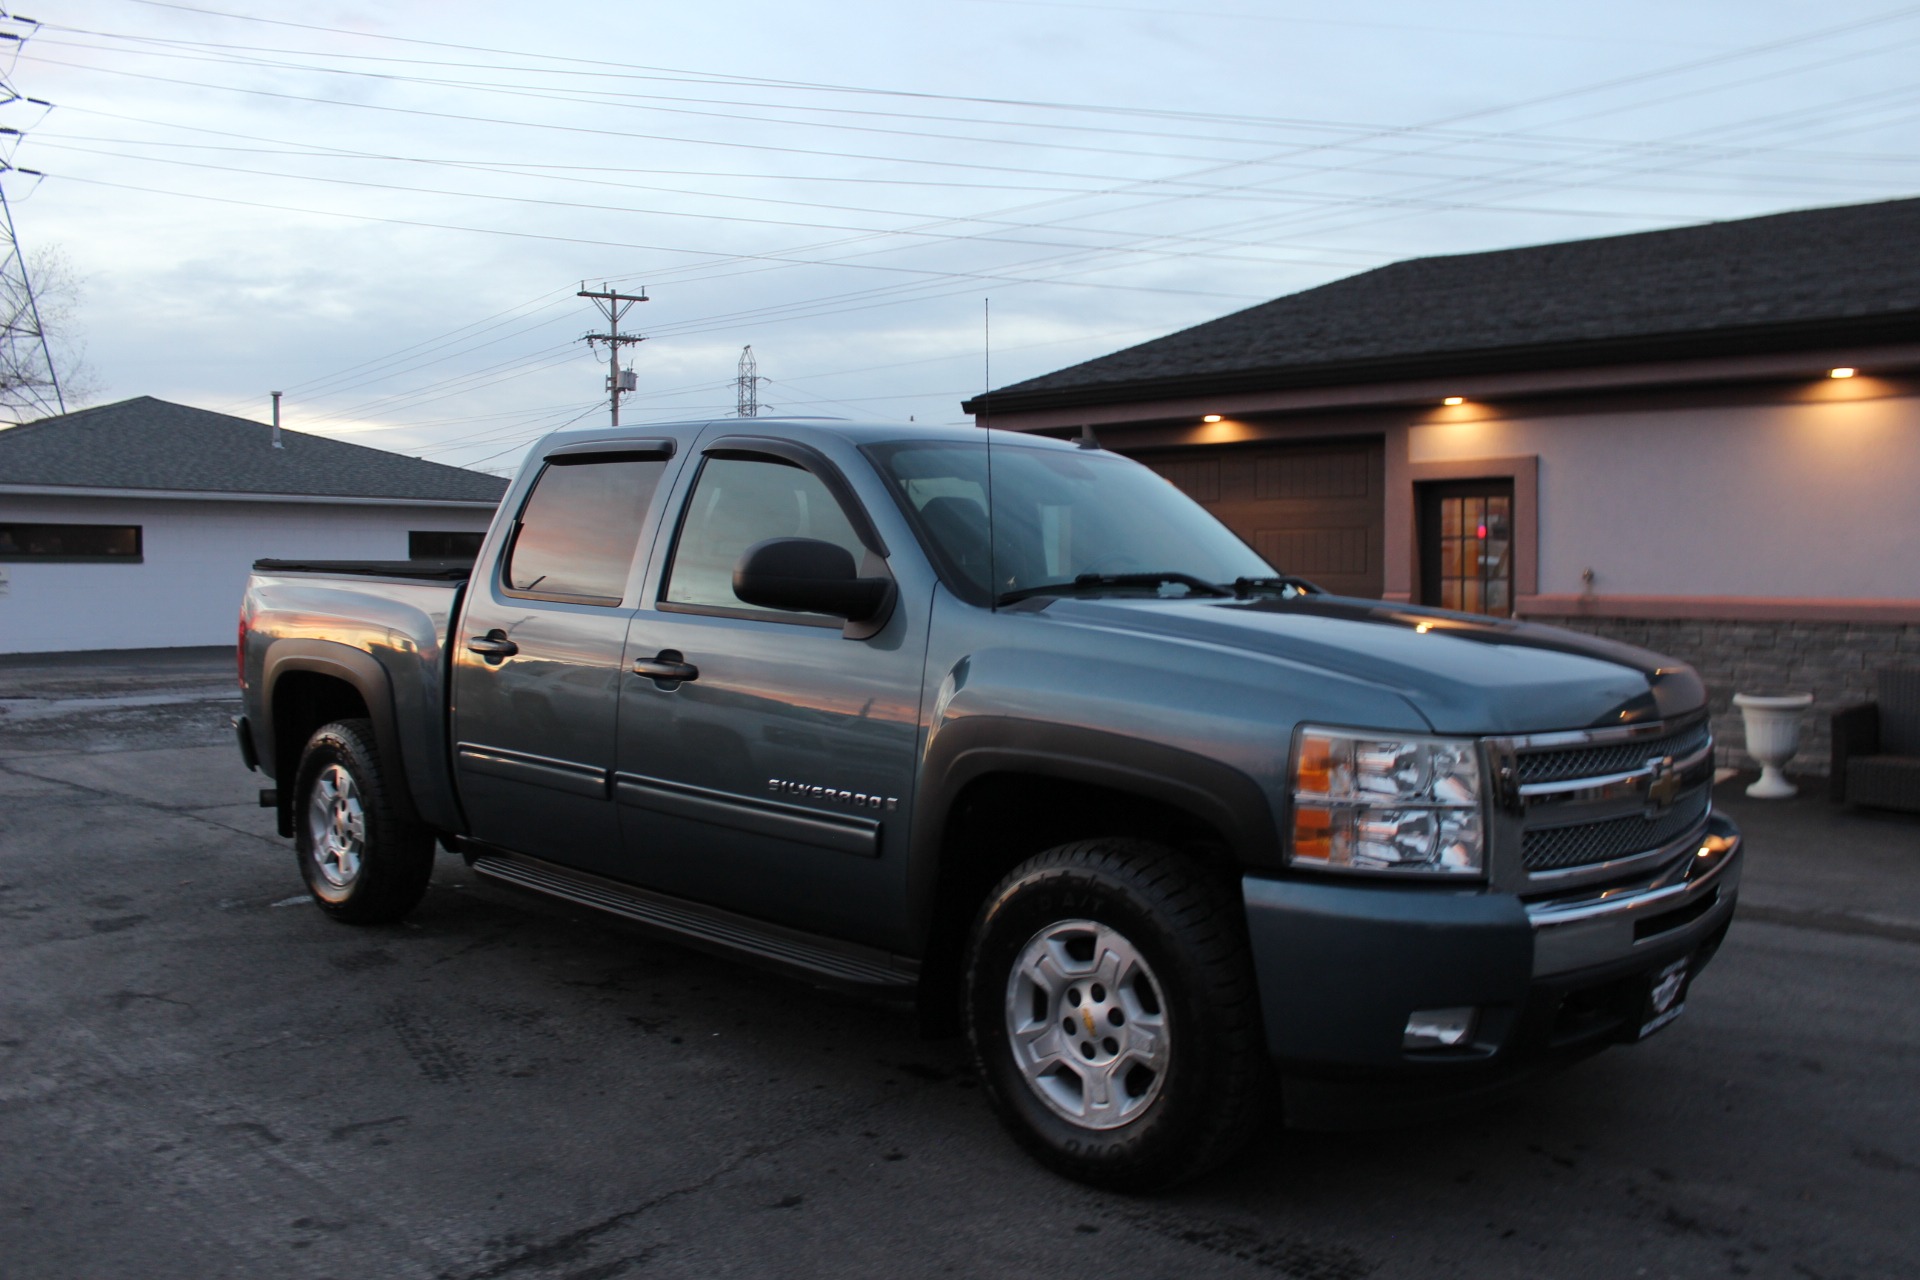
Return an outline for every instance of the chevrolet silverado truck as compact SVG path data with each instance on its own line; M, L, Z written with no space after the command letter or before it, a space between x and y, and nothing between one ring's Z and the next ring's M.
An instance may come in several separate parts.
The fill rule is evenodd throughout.
M239 615L240 753L278 785L265 791L318 909L346 923L392 922L417 906L441 846L486 881L556 898L830 984L916 1000L932 1023L963 1030L995 1110L1021 1145L1061 1173L1110 1188L1160 1187L1216 1165L1245 1140L1265 1107L1298 1124L1345 1124L1473 1098L1540 1068L1652 1033L1673 1019L1730 925L1741 864L1740 833L1711 807L1712 742L1702 681L1685 665L1619 644L1525 623L1325 593L1272 565L1154 471L1093 444L953 428L735 419L559 432L535 445L472 562L257 563Z

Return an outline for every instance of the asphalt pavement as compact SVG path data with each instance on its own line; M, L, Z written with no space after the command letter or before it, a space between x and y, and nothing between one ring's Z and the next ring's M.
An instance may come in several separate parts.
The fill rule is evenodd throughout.
M0 1276L36 1277L437 1277L791 1276L1412 1277L1914 1277L1920 1265L1920 819L1832 808L1819 796L1762 804L1723 784L1719 798L1750 835L1740 917L1679 1022L1643 1045L1613 1050L1469 1116L1362 1135L1263 1131L1231 1167L1162 1197L1114 1197L1059 1180L1026 1160L996 1126L955 1042L922 1039L913 1018L639 936L587 914L486 890L447 856L420 911L399 927L334 925L308 905L292 856L231 743L231 653L0 662Z

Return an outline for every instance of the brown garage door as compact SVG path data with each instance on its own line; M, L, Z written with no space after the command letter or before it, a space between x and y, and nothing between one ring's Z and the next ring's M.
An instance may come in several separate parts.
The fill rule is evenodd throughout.
M1338 594L1379 597L1383 589L1384 444L1379 438L1329 443L1219 446L1195 450L1141 452L1132 455L1203 504L1280 571L1301 575Z

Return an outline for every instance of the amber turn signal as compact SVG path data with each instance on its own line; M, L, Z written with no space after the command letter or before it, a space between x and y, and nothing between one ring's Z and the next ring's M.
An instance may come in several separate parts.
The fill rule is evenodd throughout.
M1302 807L1295 807L1293 830L1293 856L1300 861L1330 863L1332 859L1332 815L1328 810Z
M1295 780L1296 790L1303 793L1330 794L1333 788L1333 762L1332 743L1328 738L1314 735L1304 735L1301 741Z

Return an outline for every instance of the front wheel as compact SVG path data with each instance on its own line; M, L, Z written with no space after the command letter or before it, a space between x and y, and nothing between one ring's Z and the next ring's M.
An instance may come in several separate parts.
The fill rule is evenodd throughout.
M387 923L405 917L422 898L430 878L434 853L431 833L399 816L382 772L370 721L355 719L330 723L317 730L306 744L297 773L295 790L296 850L301 873L317 905L334 919L357 924Z
M974 928L967 965L967 1031L977 1067L1003 1122L1031 1153L1058 1172L1088 1183L1121 1190L1147 1190L1193 1177L1225 1160L1246 1139L1254 1121L1266 1072L1256 995L1237 903L1215 878L1170 850L1138 841L1098 840L1060 846L1021 864L998 885Z

